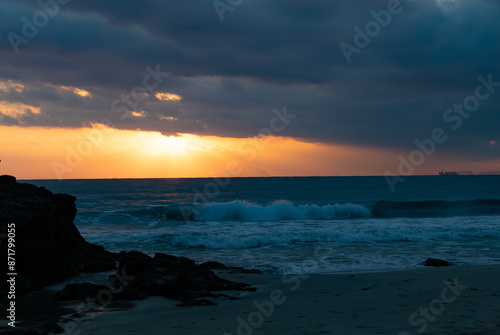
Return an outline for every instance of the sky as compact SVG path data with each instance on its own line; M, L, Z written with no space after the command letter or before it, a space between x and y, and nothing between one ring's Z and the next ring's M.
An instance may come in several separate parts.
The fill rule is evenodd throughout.
M308 1L288 0L142 0L103 1L91 0L1 0L0 5L0 172L25 179L208 177L227 174L234 176L316 176L437 174L439 170L481 173L500 171L500 34L500 3L495 0Z

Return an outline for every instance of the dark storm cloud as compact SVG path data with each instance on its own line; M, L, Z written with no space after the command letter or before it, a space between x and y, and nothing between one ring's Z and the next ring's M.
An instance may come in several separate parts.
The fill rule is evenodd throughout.
M0 6L0 80L20 82L26 86L23 93L0 91L0 99L42 108L42 115L27 115L20 120L26 126L78 127L110 118L115 128L153 130L167 134L186 133L239 137L255 136L261 128L269 124L273 108L287 105L289 112L298 115L282 135L297 137L312 141L412 149L414 139L427 137L435 127L450 127L442 121L445 111L474 92L480 75L493 74L494 81L500 81L500 27L497 23L500 12L500 4L495 1L439 1L434 0L400 1L404 9L358 54L353 54L349 65L338 45L343 41L354 46L355 26L362 28L373 19L369 11L386 9L388 1L343 1L245 0L231 12L226 12L221 23L211 1L121 1L73 0L60 7L60 12L27 43L19 45L19 53L15 53L7 37L9 32L21 34L23 15L30 19L39 8L36 1L3 0ZM459 129L451 131L443 149L486 157L497 157L500 153L487 145L491 139L498 141L500 87ZM135 110L146 115L122 120L110 110L112 102L143 83L147 67L156 68L171 73ZM87 90L93 95L90 99L80 97L50 85L72 86ZM158 91L182 95L182 102L159 101L154 96ZM4 116L1 124L13 124L17 121Z

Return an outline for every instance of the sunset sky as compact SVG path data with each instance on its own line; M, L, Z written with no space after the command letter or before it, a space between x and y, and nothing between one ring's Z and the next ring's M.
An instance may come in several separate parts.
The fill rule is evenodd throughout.
M11 174L20 179L207 177L232 171L235 176L329 176L403 174L437 174L439 170L485 172L500 171L500 2L495 0L343 1L255 0L221 1L126 0L122 1L68 0L33 0L1 0L0 11L0 174ZM403 160L412 170L400 169ZM455 105L465 106L458 112Z

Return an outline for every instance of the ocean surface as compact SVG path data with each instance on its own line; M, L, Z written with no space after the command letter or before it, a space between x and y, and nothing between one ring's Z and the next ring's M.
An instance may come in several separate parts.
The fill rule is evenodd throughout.
M138 250L152 255L157 252L189 257L199 262L214 260L230 265L254 268L273 273L325 273L391 270L423 267L422 262L429 257L443 258L456 264L500 264L500 176L413 176L396 185L395 193L391 191L384 177L299 177L211 179L115 179L93 180L34 180L26 181L58 193L67 193L77 197L77 215L75 223L86 241L102 245L110 251Z

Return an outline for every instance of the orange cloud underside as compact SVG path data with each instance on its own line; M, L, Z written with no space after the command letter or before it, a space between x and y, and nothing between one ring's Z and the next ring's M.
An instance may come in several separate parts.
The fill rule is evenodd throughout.
M13 118L17 118L21 115L25 114L28 110L35 114L40 114L41 112L40 108L23 104L21 103L12 103L7 101L1 100L0 103L0 114L7 115Z
M166 137L156 132L149 132L116 130L96 126L91 129L53 129L12 127L0 126L0 174L12 174L21 179L39 179L118 178L208 177L223 173L228 170L228 166L238 166L238 173L231 176L278 176L383 175L386 170L397 171L397 156L402 153L378 149L304 142L297 139L278 137L270 137L262 139L243 139L212 137L203 137L186 134L176 137ZM420 174L435 174L446 162L435 157L416 172Z

